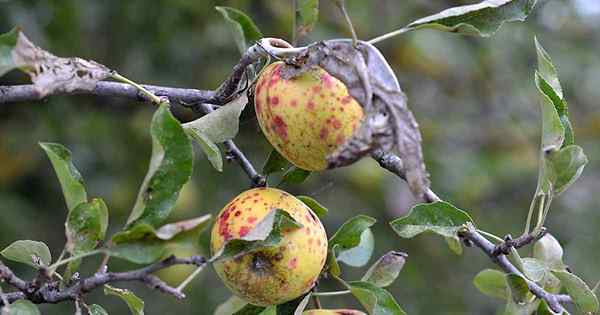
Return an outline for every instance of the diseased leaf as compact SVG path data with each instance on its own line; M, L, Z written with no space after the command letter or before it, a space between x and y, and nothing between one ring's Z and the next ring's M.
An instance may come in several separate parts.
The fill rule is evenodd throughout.
M573 300L574 303L582 313L595 313L600 309L599 302L596 296L584 281L570 272L553 270L552 272L559 280Z
M161 104L155 113L151 123L152 147L152 156L148 171L140 189L136 202L127 222L129 228L136 224L145 223L156 226L162 223L169 215L175 204L181 189L191 176L193 164L193 156L191 143L180 123L172 115L167 104Z
M90 315L108 315L108 312L101 306L97 304L93 304L88 307L88 311Z
M128 306L131 314L136 315L144 315L144 301L142 300L129 290L125 289L122 289L107 285L104 285L104 291L105 295L113 295L118 297L122 299Z
M429 28L447 32L457 33L467 35L476 35L486 37L493 35L505 22L524 21L530 13L536 3L536 0L486 0L477 4L467 5L450 8L436 14L419 19L407 25L405 29L409 30L425 28Z
M60 58L36 46L17 28L9 32L0 36L0 76L13 69L18 68L29 75L40 98L45 96L53 92L72 92L78 90L90 91L94 89L97 82L108 78L111 74L110 69L94 61L77 58Z
M222 172L223 168L223 162L222 158L221 153L217 145L213 142L205 135L195 129L189 128L191 129L186 129L186 133L199 144L211 164L217 171Z
M296 198L300 200L306 205L321 219L322 219L327 215L328 211L328 209L319 203L319 202L312 198L307 196L296 196Z
M533 257L543 262L551 268L560 270L566 268L562 260L563 256L563 249L559 242L549 233L547 233L533 245Z
M55 143L38 143L46 153L50 160L61 185L62 190L64 195L68 210L70 211L80 204L80 203L87 202L87 195L82 176L76 168L72 161L71 152L61 144Z
M398 304L390 293L384 289L377 286L369 282L359 281L349 282L351 292L369 313L371 315L407 315Z
M370 229L365 229L362 233L360 237L360 241L358 245L349 249L345 250L340 250L337 256L337 260L342 262L350 266L357 267L361 267L367 264L371 257L374 250L374 243L375 243L373 234Z
M375 224L376 220L374 218L364 215L359 215L350 219L343 224L329 240L329 247L332 249L334 245L338 245L338 251L342 251L350 249L355 247L359 245L361 238L363 232L368 229Z
M232 295L228 300L218 306L213 314L214 315L231 315L243 309L243 308L249 303L244 300L234 295Z
M4 34L0 34L0 77L13 69L17 67L13 59L13 51L17 45L17 41L20 31L18 28L13 28L12 30Z
M201 134L205 135L212 143L221 143L227 140L233 139L237 134L239 130L239 118L241 113L244 109L248 101L246 93L242 93L242 94L230 102L207 114L193 121L182 124L183 128L187 130L194 130Z
M511 296L514 302L518 304L523 304L527 302L529 293L529 287L526 281L522 276L515 274L511 273L506 275L506 282L510 290Z
M0 252L0 255L9 260L26 264L38 269L39 265L45 266L49 266L52 261L50 251L46 244L42 242L29 240L20 240L14 242Z
M149 264L173 252L179 247L195 247L199 246L198 241L200 235L210 223L211 215L205 215L200 217L168 224L163 226L158 229L154 229L151 225L142 223L134 226L130 229L116 234L112 237L113 246L108 249L108 253L112 256L124 259L139 264Z
M269 155L269 156L263 167L262 172L264 175L268 175L279 172L285 171L288 167L290 163L280 154L279 154L277 150L273 149Z
M299 37L305 36L312 31L315 25L318 20L319 14L319 0L298 0L295 14L296 14L297 27L296 32Z
M488 296L506 300L508 299L508 287L506 279L505 274L497 270L489 269L485 269L478 273L473 280L475 286L479 291Z
M234 239L227 241L223 247L209 260L213 262L219 260L233 258L242 256L250 252L263 248L277 245L283 237L282 233L285 230L302 228L302 225L298 222L288 213L281 209L274 209L267 214L257 225L244 236L238 239Z
M386 287L392 284L398 276L404 265L406 260L407 254L402 252L394 251L390 251L378 259L367 271L361 280L372 283L380 287Z
M8 313L5 315L40 315L41 313L36 305L31 302L31 301L23 299L14 302L14 303L10 304L10 309Z
M451 204L443 201L440 201L432 203L415 205L406 216L396 219L389 224L400 237L407 238L411 238L424 232L432 232L445 237L455 237L458 230L465 224L472 221L471 217L464 211L457 208Z
M278 186L280 186L285 183L286 184L300 184L302 183L310 176L311 172L294 166L290 168L289 168L283 176L282 180L281 181Z
M249 43L253 43L262 38L262 35L258 28L254 23L251 18L241 11L234 8L218 6L214 8L221 13L228 23L233 35L235 41L241 54L245 53Z
M66 231L67 243L65 247L68 252L73 256L82 254L90 251L94 249L100 241L104 240L108 224L108 210L103 200L95 198L89 202L81 203L70 212L65 225Z

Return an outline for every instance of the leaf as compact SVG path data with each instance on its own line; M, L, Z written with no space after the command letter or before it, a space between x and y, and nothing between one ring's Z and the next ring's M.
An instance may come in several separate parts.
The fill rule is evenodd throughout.
M328 211L328 209L314 199L308 196L296 196L296 198L300 200L307 206L321 219L322 219L327 215Z
M553 312L547 304L545 300L541 300L537 309L535 315L557 315L557 313ZM560 313L563 314L565 313Z
M108 285L104 285L104 291L105 295L113 295L119 297L124 301L125 301L129 308L131 314L136 315L144 315L144 301L138 297L132 292L130 290L117 288Z
M404 29L411 30L426 28L435 29L441 31L449 32L467 35L475 35L485 37L493 36L505 22L524 21L530 13L536 3L536 0L487 0L476 4L453 7L433 15L419 19L407 25Z
M354 281L349 283L351 292L364 307L370 315L404 315L406 314L398 304L390 293L384 289L377 286L371 283L362 281Z
M10 304L10 309L7 315L39 315L41 314L37 306L30 301L28 300L21 299L14 302L14 303Z
M339 246L339 244L335 244L328 250L327 263L326 262L327 268L327 269L333 276L338 277L341 275L341 269L337 261L336 255L337 249Z
M244 300L234 295L232 295L228 300L218 306L213 314L214 315L229 315L234 314L244 308L244 307L249 303Z
M260 313L258 314L263 315L277 315L277 306L275 305L273 305L268 307Z
M543 262L551 268L556 269L564 269L565 266L562 260L563 256L563 249L559 242L549 233L548 233L533 244L533 257Z
M505 274L497 270L489 269L485 269L478 273L475 277L473 281L474 284L477 289L484 294L493 297L506 300L508 299L508 287L506 279Z
M263 37L261 33L250 17L249 17L241 11L230 7L218 6L214 8L221 13L228 23L234 37L236 43L241 54L245 53L249 43L254 43Z
M340 250L337 256L337 260L342 262L350 266L357 267L361 267L367 264L371 257L374 250L374 238L373 234L370 229L365 229L362 233L360 237L360 241L358 245L349 249L345 250Z
M511 298L507 303L506 307L503 313L501 314L506 315L532 315L536 310L538 306L539 302L539 300L534 300L534 301L530 303L516 304Z
M244 109L248 101L246 93L242 93L242 94L230 102L207 114L193 121L182 124L183 128L187 130L194 130L201 134L205 135L212 143L220 143L234 138L237 134L239 130L239 118L241 113Z
M38 143L46 153L50 160L61 185L62 190L64 195L68 210L70 211L80 204L80 203L87 202L87 194L84 186L84 182L82 176L76 168L72 161L71 152L61 144L55 143Z
M295 31L298 33L298 37L305 36L312 31L315 25L318 20L319 14L319 0L298 0L295 14L296 14L297 27Z
M566 271L561 271L553 270L552 272L559 280L573 300L574 304L584 313L595 313L600 309L599 302L595 294L593 293L585 282L575 275Z
M377 286L382 287L386 287L392 284L398 276L404 265L406 260L407 254L402 252L394 251L390 251L378 259L367 271L360 280L372 283Z
M92 91L98 81L108 78L111 74L110 69L94 61L77 58L60 58L34 45L19 29L16 28L0 36L0 76L13 69L19 68L30 76L37 94L41 98L53 92L72 92L77 90Z
M565 130L565 141L563 145L569 145L574 144L574 135L571 124L568 118L568 106L565 100L556 69L552 62L550 57L538 40L536 36L534 40L536 46L538 66L535 77L535 82L539 92L547 96L551 100L557 111L560 120Z
M161 104L155 113L151 123L152 147L152 156L148 171L141 187L134 207L127 222L129 228L135 224L146 223L156 226L162 223L169 215L175 204L181 189L191 176L193 164L193 156L191 143L180 124L173 116L166 104Z
M37 269L41 263L42 266L49 266L52 261L50 251L46 244L42 242L29 240L20 240L14 242L0 252L0 255L7 259L29 265Z
M506 283L510 290L511 296L514 302L518 304L523 304L527 302L529 293L529 287L526 281L522 276L512 273L506 275Z
M332 249L334 245L338 245L338 251L344 251L353 248L359 245L361 241L363 232L368 229L375 224L376 220L374 218L364 215L359 215L350 219L343 224L329 240L329 245Z
M219 260L240 257L248 253L265 247L269 247L277 245L283 237L283 230L297 229L303 226L298 222L288 213L281 209L273 209L251 230L244 236L238 239L230 240L209 260L213 262Z
M268 158L263 167L262 172L265 175L269 175L275 173L284 171L290 163L280 154L279 154L277 150L273 149L269 155Z
M545 264L540 260L533 258L523 258L522 260L523 272L527 278L537 283L541 282L544 278L549 270Z
M12 30L6 33L0 35L0 77L13 69L17 67L13 59L13 51L17 45L17 41L20 30L17 28L13 28Z
M82 254L90 251L94 249L100 241L104 240L108 224L108 210L103 200L95 198L89 202L81 203L70 212L65 225L66 229L66 235L67 239L66 250L73 256Z
M236 315L260 315L265 309L265 307L257 306L249 304L248 304L245 306L240 310L233 314Z
M458 230L467 222L472 222L471 217L464 211L457 208L451 204L443 201L440 201L432 203L415 205L406 216L396 219L389 224L400 237L407 238L411 238L424 232L432 232L445 237L451 237L455 238Z
M136 225L130 229L116 234L112 238L113 245L107 250L110 255L140 264L148 264L154 262L159 259L172 252L178 247L188 246L188 243L193 246L198 246L198 240L201 233L210 223L211 215L205 215L200 217L168 224L156 229L148 224L140 224Z
M550 152L546 157L547 162L546 165L550 170L546 173L549 178L547 179L553 184L553 190L555 195L559 195L563 192L573 183L579 178L588 160L582 148L576 145L569 145L556 152Z
M93 304L88 307L88 311L90 315L108 315L108 312L101 306L97 304Z
M205 135L197 130L193 129L186 129L186 133L199 144L211 164L217 171L222 172L223 168L223 162L222 158L221 153L217 145L213 142Z
M285 183L286 184L300 184L302 183L310 176L311 172L307 170L302 169L295 166L294 166L290 168L284 174L282 179L278 186L280 186Z
M461 241L455 237L445 237L446 242L451 251L453 252L457 255L462 255L463 249Z
M305 295L295 309L293 315L302 315L309 302L312 295L312 292L309 292L309 293Z

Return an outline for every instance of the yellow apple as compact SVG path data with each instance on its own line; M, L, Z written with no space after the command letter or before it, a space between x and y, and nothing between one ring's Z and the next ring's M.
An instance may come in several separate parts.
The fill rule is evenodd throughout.
M316 68L291 79L287 80L281 77L281 69L284 65L283 62L276 62L266 67L261 73L256 85L254 103L258 120L262 130L268 140L278 152L296 166L306 170L316 171L325 169L327 165L326 157L333 152L352 135L355 129L359 127L364 114L361 106L348 93L346 86L340 81L321 68Z
M212 229L211 240L211 248L214 253L218 252L229 240L241 238L248 233L273 209L283 209L301 224L302 228L283 231L283 238L277 246L262 249L234 259L228 259L215 262L214 267L218 275L227 287L236 295L254 305L264 306L280 304L296 298L310 290L319 276L326 260L328 243L325 229L316 215L303 202L286 192L277 189L262 187L246 191L236 197L221 210Z

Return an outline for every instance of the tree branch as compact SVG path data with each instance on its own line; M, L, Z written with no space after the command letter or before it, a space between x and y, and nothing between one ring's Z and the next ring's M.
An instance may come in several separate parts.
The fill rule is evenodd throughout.
M144 283L150 287L164 293L172 295L179 299L185 298L185 294L170 286L153 274L155 272L176 265L190 265L201 266L205 264L206 260L200 256L193 256L189 258L178 258L174 256L170 257L143 268L125 272L110 272L100 271L90 277L77 281L73 284L61 290L59 281L48 281L39 286L32 282L26 282L16 277L8 267L0 263L0 278L20 291L14 292L3 294L10 303L20 299L27 299L34 303L39 304L49 303L53 304L68 300L75 300L84 294L104 285L109 283L135 281Z

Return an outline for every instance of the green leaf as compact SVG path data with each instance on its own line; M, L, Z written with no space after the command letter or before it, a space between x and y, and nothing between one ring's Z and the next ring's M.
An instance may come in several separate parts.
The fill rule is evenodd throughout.
M550 57L536 37L534 40L537 52L538 68L535 77L535 82L539 92L547 96L556 108L559 118L565 130L565 141L563 145L569 145L574 144L574 135L571 124L568 118L568 106L566 101L565 101L563 92L556 69L552 62Z
M295 30L299 37L304 36L311 32L315 25L318 20L319 14L319 0L298 0L295 15L296 13L296 17L297 29Z
M245 53L249 43L254 43L263 37L261 33L250 17L249 17L241 11L230 7L218 6L214 8L221 13L228 23L234 37L234 39L242 55Z
M442 201L431 203L417 205L410 210L409 214L390 222L390 225L399 236L405 238L411 238L424 232L432 232L445 237L451 237L455 238L458 230L467 222L472 222L471 217L464 211L457 208L449 203Z
M208 159L211 164L217 171L222 172L223 168L223 162L222 158L221 153L217 145L213 142L205 135L197 130L193 129L186 129L186 133L199 144L201 148L206 155Z
M461 241L455 237L445 237L446 242L451 251L457 255L462 255L463 251L463 249Z
M398 304L390 293L384 289L377 286L369 282L359 281L354 281L349 283L351 292L364 307L370 315L404 315L406 314Z
M373 234L370 229L365 229L362 233L360 237L360 241L358 245L349 249L345 250L340 250L337 255L337 260L342 262L350 266L357 267L361 267L367 264L371 257L374 250L374 243L375 243Z
M265 175L269 175L275 173L284 171L288 166L290 164L288 160L283 157L277 150L273 149L269 155L268 158L263 167L262 172Z
M512 273L506 275L506 283L510 290L511 296L514 302L518 304L524 304L528 299L529 291L529 287L526 281L522 276Z
M541 300L537 309L535 315L557 315L564 314L564 312L559 314L556 313L552 311L545 301L546 300Z
M314 212L320 219L324 218L327 214L328 213L328 209L314 199L308 196L296 196L296 198L300 200Z
M249 303L244 300L234 295L232 295L228 300L218 306L213 314L214 315L229 315L234 314L244 308L244 307Z
M359 245L361 241L363 232L368 229L375 224L376 220L371 217L363 215L359 215L350 219L343 224L329 240L329 245L332 249L334 245L338 245L338 251L344 251L353 248Z
M533 257L545 263L549 267L555 269L564 269L565 266L562 260L563 258L563 249L559 242L549 233L547 233L533 245Z
M104 291L105 295L113 295L119 297L124 301L125 301L129 308L131 314L136 315L144 315L144 301L138 297L132 292L130 290L117 288L108 285L104 285Z
M108 253L113 256L127 260L139 264L148 264L154 262L170 253L175 252L178 247L194 247L199 246L198 241L199 237L202 232L209 224L211 220L211 215L205 215L200 217L168 224L156 229L148 224L139 224L126 231L120 232L116 234L112 237L113 246L109 248Z
M543 261L533 258L527 258L522 258L523 272L527 278L537 283L541 282L544 278L549 270Z
M382 287L386 287L392 284L398 276L404 265L406 260L407 254L402 252L394 251L390 251L378 259L367 271L360 280L372 283L377 286Z
M108 210L103 200L95 198L89 202L81 203L70 212L65 225L67 241L66 248L69 253L75 256L88 252L94 249L100 241L104 240L108 224Z
M234 138L237 134L239 130L239 118L241 113L244 109L248 101L246 94L242 93L239 97L211 112L195 120L182 125L184 129L197 131L199 133L205 135L212 143L220 143Z
M93 304L88 307L88 311L90 315L108 315L108 312L101 306L97 304Z
M532 315L536 310L538 306L539 302L537 299L530 303L516 304L511 298L507 303L506 307L504 311L503 315Z
M566 271L560 271L554 270L552 272L559 280L573 300L574 304L584 313L595 313L600 309L599 302L595 294L593 293L585 282L575 275Z
M249 304L248 304L245 306L240 310L233 314L234 315L260 315L265 309L265 307L257 306Z
M281 209L273 209L251 230L244 236L238 239L229 240L209 261L214 261L238 257L245 255L247 253L263 248L277 245L283 239L283 231L301 228L303 226L298 222L288 213Z
M285 172L281 181L278 185L279 187L283 184L300 184L304 182L310 175L312 171L305 170L294 166L290 168Z
M193 156L191 142L180 124L170 112L168 105L162 103L155 113L151 123L152 147L152 156L148 171L141 187L134 207L127 222L128 227L138 224L145 223L156 226L162 223L169 215L175 204L181 189L191 176L193 165Z
M341 275L341 269L337 261L336 254L338 246L339 248L339 243L334 245L329 248L328 252L327 261L326 266L327 264L327 269L333 276L338 277Z
M52 261L50 251L46 244L42 242L29 240L20 240L14 242L0 252L0 255L9 260L26 264L38 269L40 264L43 266L49 266Z
M552 182L554 194L558 195L563 192L573 183L579 178L588 160L581 147L574 145L570 145L565 147L564 147L559 151L553 151L546 155L546 161L545 166L549 169L546 173L548 181Z
M80 204L87 201L87 194L84 186L84 182L82 176L76 168L72 161L71 152L61 144L55 143L38 143L46 153L50 160L61 185L62 190L65 198L68 210L70 211Z
M530 13L537 0L487 0L476 4L453 7L436 14L416 20L405 27L408 30L427 28L443 31L467 35L473 35L487 37L494 35L505 22L524 21Z
M262 311L259 315L277 315L277 306L275 305L273 305L266 308L266 309Z
M493 297L506 300L508 299L508 287L506 279L505 274L497 270L489 269L485 269L478 273L475 277L473 281L474 284L477 289L484 294Z
M39 315L41 314L37 306L30 301L28 300L21 299L16 301L9 306L9 312L5 315Z
M18 38L20 31L18 28L13 28L12 30L6 33L0 35L0 77L13 69L18 67L13 59L13 49L16 47Z

